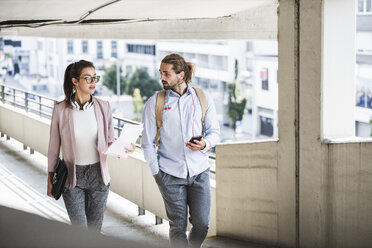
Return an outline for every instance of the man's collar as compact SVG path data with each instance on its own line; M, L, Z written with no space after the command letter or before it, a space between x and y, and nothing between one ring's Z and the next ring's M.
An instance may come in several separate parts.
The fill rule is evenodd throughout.
M180 95L176 92L171 89L167 90L166 91L168 95L169 97L169 95L176 96L180 97ZM187 89L185 93L185 94L182 95L188 94L186 95L192 94L191 89L192 88L187 82Z

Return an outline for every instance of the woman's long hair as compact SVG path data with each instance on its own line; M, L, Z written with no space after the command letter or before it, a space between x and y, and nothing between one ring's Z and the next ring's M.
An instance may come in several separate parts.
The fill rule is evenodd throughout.
M162 62L160 63L171 64L173 65L173 70L178 74L184 71L185 74L184 79L186 83L190 83L191 82L194 71L194 65L190 62L186 62L184 58L181 55L177 54L170 54L163 58Z
M93 68L95 68L92 62L83 60L80 60L80 61L72 63L68 65L65 71L64 78L64 83L63 85L65 97L64 101L66 105L67 106L71 106L70 98L74 92L74 85L72 82L72 78L79 78L83 69L88 67Z

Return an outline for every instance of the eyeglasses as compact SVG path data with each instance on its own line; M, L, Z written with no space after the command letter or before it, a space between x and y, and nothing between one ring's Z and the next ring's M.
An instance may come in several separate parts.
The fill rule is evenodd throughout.
M88 84L92 84L94 80L96 84L97 83L98 83L100 79L100 76L90 77L92 76L86 76L82 78L83 80L84 78L87 83ZM76 79L81 79L80 77Z

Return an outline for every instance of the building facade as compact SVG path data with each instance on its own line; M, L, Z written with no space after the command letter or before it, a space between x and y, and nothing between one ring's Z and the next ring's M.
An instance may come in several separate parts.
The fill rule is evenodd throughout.
M365 137L371 137L371 126L370 122L372 119L372 5L372 0L358 0L356 9L357 11L357 16L356 51L356 105L355 118L356 136Z

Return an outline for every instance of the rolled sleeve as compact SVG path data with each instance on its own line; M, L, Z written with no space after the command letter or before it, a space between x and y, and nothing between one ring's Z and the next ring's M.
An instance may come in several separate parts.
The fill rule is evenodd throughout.
M212 148L210 141L208 139L204 138L205 144L206 144L204 148L205 149L199 150L203 153L207 153L210 148Z

